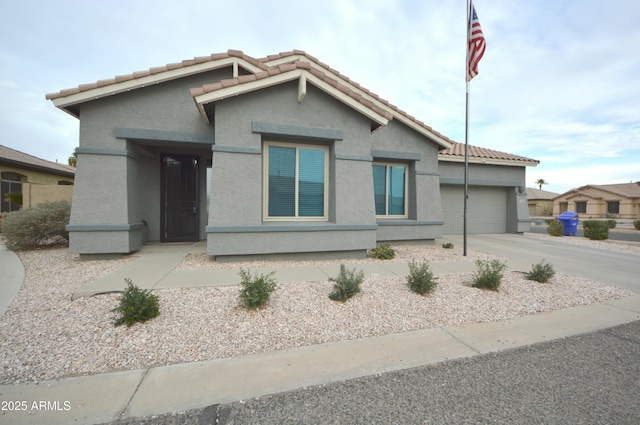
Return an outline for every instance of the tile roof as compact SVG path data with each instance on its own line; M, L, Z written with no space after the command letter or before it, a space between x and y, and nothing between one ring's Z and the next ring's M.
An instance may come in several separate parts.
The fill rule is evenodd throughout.
M538 160L503 152L470 145L469 146L469 157L477 160L474 162L491 162L492 160L503 161L533 165L539 164ZM455 142L451 148L440 151L440 155L441 159L450 159L455 161L464 159L465 144Z
M31 168L50 172L50 173L72 177L75 175L75 168L70 166L55 162L49 161L21 152L2 145L0 145L0 163L8 164L19 167Z
M572 190L568 192L578 192L585 193L591 188L597 189L613 193L622 196L632 198L640 198L640 182L631 183L619 184L597 185L588 185L582 186L576 189L572 189Z
M53 93L46 94L45 97L48 101L88 91L99 88L115 85L123 82L135 80L182 68L188 68L199 64L230 58L239 58L259 68L266 70L268 67L238 50L229 50L225 53L212 54L208 56L198 57L188 60L183 60L182 62L169 64L159 67L154 67L147 70L134 72L131 74L121 75L110 79L100 80L94 83L80 85L74 88L66 89Z
M530 200L552 200L560 194L557 193L531 188L526 188L527 198Z
M441 139L446 143L455 143L452 140L438 132L431 127L392 104L378 95L372 92L328 65L302 50L293 50L288 52L282 52L275 55L271 55L264 58L258 59L259 62L267 64L284 60L299 60L303 57L334 75L348 84L358 91L380 103L390 110L397 118L405 118L423 128L437 137Z
M384 117L388 120L393 119L393 114L377 105L373 102L365 98L361 94L323 72L314 68L307 62L296 61L271 67L264 71L253 74L240 76L236 78L223 80L219 82L208 84L198 88L194 88L190 90L192 96L194 97L213 92L225 88L245 84L250 82L257 81L296 70L304 70L346 95L359 102L376 113Z
M61 102L58 107L77 116L76 112L69 109L69 105L62 105L65 97L86 93L90 94L91 90L106 89L105 93L116 93L119 84L145 79L153 79L157 76L158 81L163 80L163 76L169 72L183 69L186 73L189 68L200 64L232 58L243 61L246 66L255 68L250 75L244 75L192 89L191 93L194 97L230 87L249 83L277 75L298 70L305 71L388 120L395 118L407 125L431 137L444 149L439 153L442 160L458 161L460 156L464 157L464 145L457 143L370 91L311 55L302 50L295 50L284 52L258 59L253 58L238 50L229 50L225 53L219 53L180 62L103 80L54 93L47 94L45 99ZM494 161L504 161L525 165L537 165L539 161L519 156L473 146L469 146L469 157ZM80 99L71 102L71 106L86 100ZM109 87L113 85L113 91L109 92Z

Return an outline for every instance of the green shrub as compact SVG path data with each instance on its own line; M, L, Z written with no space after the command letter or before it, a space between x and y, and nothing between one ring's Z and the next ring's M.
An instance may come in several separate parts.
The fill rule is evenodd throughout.
M635 220L633 223L636 230L640 230L640 220Z
M395 258L395 252L389 243L383 243L378 245L374 249L370 250L369 255L377 259L386 260Z
M564 225L558 220L554 219L552 220L547 220L548 225L548 229L547 230L549 235L554 236L563 236L564 234Z
M432 271L430 269L428 262L417 264L413 261L409 261L409 268L410 271L407 277L407 283L410 289L414 292L423 295L432 291L437 287L437 283Z
M150 290L143 290L133 284L129 278L124 281L128 283L118 306L111 311L117 313L121 316L114 319L114 326L118 326L125 324L129 327L138 322L144 322L156 317L160 314L158 305L159 299L157 295L152 294Z
M606 222L597 220L587 220L583 222L584 236L590 239L595 240L605 240L609 238L609 228Z
M616 227L617 223L617 221L615 220L609 219L611 220L605 220L605 222L608 228L611 229Z
M4 218L10 214L9 212L3 212L1 213L0 214L0 233L4 232L3 231L3 224Z
M476 260L476 264L478 268L477 272L474 275L474 280L473 287L498 291L503 277L503 273L507 267L505 263L498 260L485 261L481 260Z
M360 270L357 274L355 269L347 270L344 264L340 264L340 275L336 278L329 278L330 281L335 282L333 292L329 293L329 298L336 301L340 301L344 302L353 296L360 292L360 285L364 280L364 271Z
M447 249L452 249L454 248L454 244L450 242L449 242L442 244L442 248Z
M57 243L61 240L68 241L68 233L65 228L69 221L71 204L67 201L61 201L47 202L28 208L13 212L5 216L3 223L3 235L6 240L6 245L8 249L15 250L22 250L36 247L42 245Z
M266 275L257 273L253 277L248 270L241 269L239 273L241 278L240 300L245 307L249 309L255 309L262 306L268 302L272 293L275 291L277 285L276 280L272 277L276 272L272 272Z
M548 263L544 263L544 258L541 262L532 266L532 270L525 277L529 280L533 280L541 283L545 283L549 281L555 274L555 272L552 265Z

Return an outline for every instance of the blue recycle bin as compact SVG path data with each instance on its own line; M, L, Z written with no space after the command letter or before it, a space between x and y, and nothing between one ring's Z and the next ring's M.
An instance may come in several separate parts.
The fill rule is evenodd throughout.
M577 235L577 228L579 221L578 214L574 212L565 212L558 216L557 220L561 221L564 227L564 236Z

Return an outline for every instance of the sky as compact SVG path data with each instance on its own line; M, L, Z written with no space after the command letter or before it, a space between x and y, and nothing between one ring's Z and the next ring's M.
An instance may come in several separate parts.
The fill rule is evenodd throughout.
M45 100L45 94L170 63L235 49L255 58L297 49L307 52L453 140L464 144L465 104L466 0L330 0L302 2L297 0L243 1L34 0L26 2L4 0L0 22L0 144L52 161L65 162L79 144L79 121ZM586 184L606 184L640 182L640 3L632 0L531 0L524 2L509 0L474 0L488 48L479 65L479 75L469 83L469 144L540 160L538 167L527 167L527 187L535 187L540 178L548 183L541 188L558 194Z

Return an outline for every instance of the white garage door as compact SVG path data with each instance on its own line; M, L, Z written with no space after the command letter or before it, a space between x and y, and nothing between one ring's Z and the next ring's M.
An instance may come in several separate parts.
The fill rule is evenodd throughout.
M507 205L506 189L502 187L475 187L469 187L469 197L467 205L467 221L469 234L506 233ZM463 234L464 187L455 185L441 185L441 192L444 222L444 234Z

